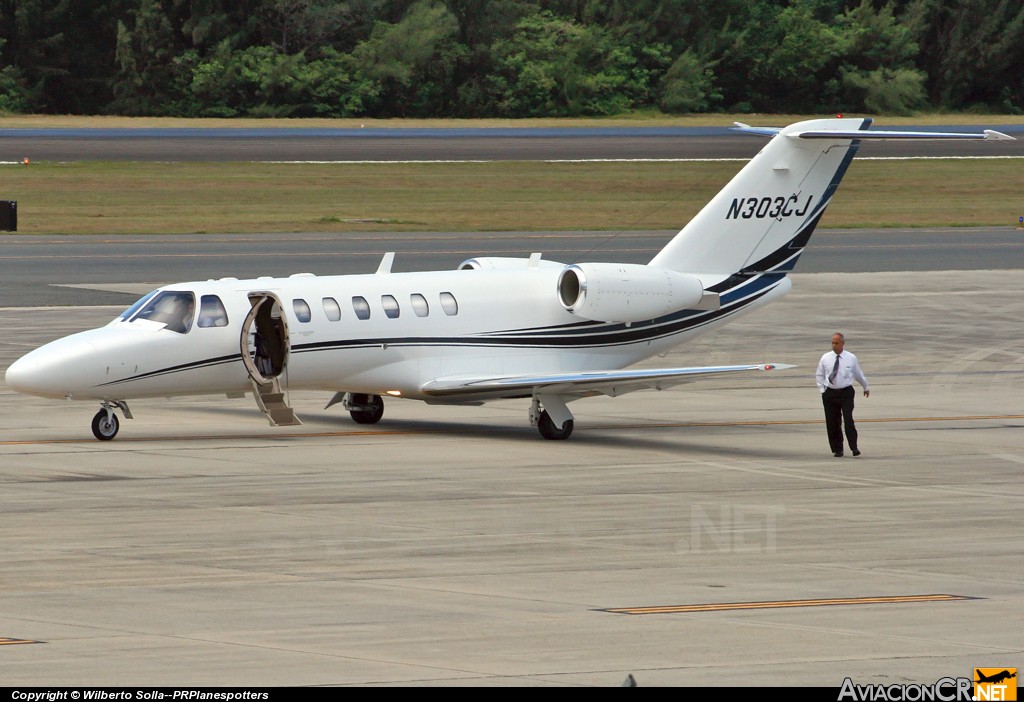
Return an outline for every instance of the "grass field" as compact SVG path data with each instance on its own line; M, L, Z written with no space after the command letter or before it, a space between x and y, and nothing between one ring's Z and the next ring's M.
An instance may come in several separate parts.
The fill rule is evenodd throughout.
M449 164L309 164L84 162L0 167L0 197L18 201L19 234L103 234L364 231L371 230L456 231L677 229L684 225L741 166L742 162L706 163L557 163L523 162ZM1020 159L993 160L854 161L821 225L829 227L1015 226L1024 209Z
M354 231L374 230L456 231L680 229L742 166L742 162L700 163L548 163L523 161L498 163L372 164L307 164L87 162L0 166L0 198L17 201L20 234L105 234ZM1022 160L951 160L855 161L823 221L826 227L1014 226L1024 211ZM180 120L96 117L0 116L0 128L219 126L393 127L469 125L458 121L248 120ZM583 120L473 121L472 126L727 125L734 119L775 126L802 119L798 116L703 115L690 117ZM1024 117L949 115L877 120L878 125L939 123L980 124L1024 122Z

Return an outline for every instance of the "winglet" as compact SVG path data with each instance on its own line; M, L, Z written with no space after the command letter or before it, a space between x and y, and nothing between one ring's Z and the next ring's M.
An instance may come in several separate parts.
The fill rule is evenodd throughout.
M793 364L787 364L767 363L762 365L762 370L766 371L779 370L786 370L798 367Z
M1000 140L1016 140L1015 138L1006 134L993 130L984 130L983 134L984 133L987 139Z

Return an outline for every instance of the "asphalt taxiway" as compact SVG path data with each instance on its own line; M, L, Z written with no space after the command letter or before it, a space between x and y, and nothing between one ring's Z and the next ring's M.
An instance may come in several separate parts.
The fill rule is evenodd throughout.
M762 136L738 135L724 119L719 127L594 127L538 128L534 127L362 128L90 128L0 129L0 162L101 160L106 161L322 161L326 162L389 161L622 159L750 159L765 144ZM1017 141L885 141L864 143L859 157L941 156L945 157L1024 156L1024 124L889 126L875 121L875 130L980 132L989 128L1014 137ZM749 121L758 126L785 126L753 115Z
M545 441L528 425L525 401L455 409L389 400L380 425L356 426L324 397L295 393L292 398L303 426L269 428L250 400L207 398L137 401L117 440L101 444L90 437L92 405L27 398L0 387L4 431L0 446L0 677L7 686L620 686L631 674L638 686L825 686L918 683L971 675L974 667L1024 667L1020 614L1024 606L1024 570L1019 513L1024 502L1024 270L796 273L792 294L650 364L679 365L769 361L798 364L796 369L574 403L577 430L568 442ZM872 397L856 399L863 456L835 459L828 449L812 370L835 330L843 330L871 381ZM1 308L0 367L40 342L112 319L121 306Z

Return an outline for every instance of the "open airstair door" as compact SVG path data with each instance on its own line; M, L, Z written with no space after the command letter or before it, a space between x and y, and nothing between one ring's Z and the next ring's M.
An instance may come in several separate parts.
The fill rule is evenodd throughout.
M242 359L250 378L257 404L272 426L301 425L300 421L288 404L281 382L286 373L290 345L287 324L279 299L272 292L261 291L248 293L251 309L243 323L240 336L240 347Z

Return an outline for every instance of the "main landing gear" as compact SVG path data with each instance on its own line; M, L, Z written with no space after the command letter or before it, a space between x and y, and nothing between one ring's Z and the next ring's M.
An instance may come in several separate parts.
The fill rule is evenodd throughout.
M325 409L339 402L345 410L349 411L351 417L357 424L375 424L383 417L384 405L382 398L378 395L358 393L339 392L328 402Z
M93 418L91 426L94 436L101 441L109 441L115 438L119 430L120 423L114 409L120 409L124 414L126 419L132 419L132 415L125 401L112 400L101 402L101 408Z
M536 427L543 438L549 440L566 440L572 434L574 427L574 420L562 397L544 394L533 395L532 403L529 412L530 423ZM545 409L540 409L542 402Z
M375 424L382 418L384 410L384 404L382 399L379 395L344 392L337 392L324 408L326 409L336 404L340 403L345 410L349 411L351 417L357 424Z
M542 411L538 420L538 430L544 439L553 440L564 440L569 438L573 431L574 427L574 419L567 419L560 427L557 427L546 410Z

